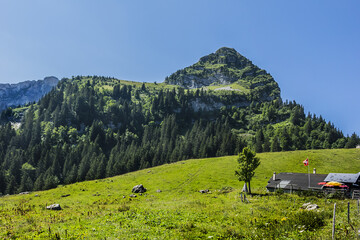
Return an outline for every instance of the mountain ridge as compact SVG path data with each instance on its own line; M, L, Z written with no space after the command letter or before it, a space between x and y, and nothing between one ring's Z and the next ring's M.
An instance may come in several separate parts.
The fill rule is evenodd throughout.
M30 80L13 84L6 83L4 84L0 84L0 112L8 107L12 107L38 101L42 96L49 92L52 88L56 86L59 81L59 79L53 76L49 76L51 77L46 77L42 80Z

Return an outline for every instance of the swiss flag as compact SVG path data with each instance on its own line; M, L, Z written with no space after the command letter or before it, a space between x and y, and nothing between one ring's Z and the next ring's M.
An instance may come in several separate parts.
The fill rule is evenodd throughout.
M309 161L308 158L303 161L304 165L304 166L308 166L309 165Z

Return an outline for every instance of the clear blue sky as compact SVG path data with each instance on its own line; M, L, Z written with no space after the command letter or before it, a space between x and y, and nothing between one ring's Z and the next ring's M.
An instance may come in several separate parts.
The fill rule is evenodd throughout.
M78 75L94 75L111 76L122 79L151 82L162 82L166 76L179 69L195 63L200 57L211 53L224 46L233 48L273 75L282 90L281 95L283 99L295 100L305 106L305 111L322 115L327 121L331 121L346 134L356 133L360 135L360 73L360 1L308 0L304 1L274 0L228 0L224 1L204 0L172 0L154 1L144 0L130 1L108 0L60 0L0 0L0 83L14 83L27 80L36 80L52 75L60 78Z

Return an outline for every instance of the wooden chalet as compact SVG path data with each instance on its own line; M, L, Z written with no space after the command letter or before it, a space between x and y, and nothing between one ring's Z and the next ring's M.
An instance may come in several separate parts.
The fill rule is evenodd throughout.
M301 173L274 173L272 177L270 178L266 187L269 192L273 192L278 189L282 189L285 193L291 193L294 191L303 191L307 190L320 191L341 191L349 196L353 196L360 193L360 173L355 174L341 173L316 174L315 168L313 174ZM338 186L332 186L331 183L342 183Z
M282 189L285 193L290 193L294 191L313 190L321 190L322 186L317 184L321 181L322 183L327 176L327 174L310 174L310 185L309 182L309 175L304 173L290 173L287 172L283 173L276 174L275 172L268 182L268 184L266 187L268 191L273 192L277 189Z

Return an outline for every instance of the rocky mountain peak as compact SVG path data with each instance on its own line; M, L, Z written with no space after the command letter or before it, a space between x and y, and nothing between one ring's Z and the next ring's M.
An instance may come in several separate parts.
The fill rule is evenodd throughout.
M43 81L44 81L44 84L54 86L56 86L59 81L59 80L58 78L53 76L48 76L50 77L45 77Z
M250 60L243 56L235 50L236 49L225 47L223 47L219 49L214 53L210 54L201 58L200 59L199 61L204 63L208 62L212 64L224 64L230 67L243 68L247 66L254 66Z
M259 68L253 64L250 60L243 56L234 49L232 48L222 47L215 52L200 58L198 62L188 67L177 71L165 79L166 84L179 85L185 88L198 88L211 85L227 85L236 82L240 80L245 81L251 84L251 80L260 75L267 75L272 78L266 71Z

